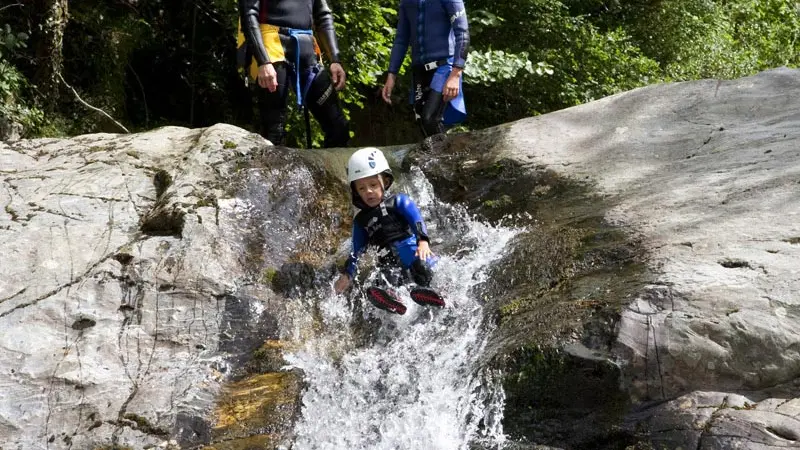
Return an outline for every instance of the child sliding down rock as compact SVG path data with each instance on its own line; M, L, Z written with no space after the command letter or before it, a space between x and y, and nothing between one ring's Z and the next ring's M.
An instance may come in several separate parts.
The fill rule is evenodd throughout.
M358 259L368 246L373 245L383 250L378 263L386 286L372 286L366 289L367 297L376 307L399 314L405 314L406 308L391 290L391 286L398 286L410 281L414 284L410 292L411 299L422 305L444 307L444 301L441 296L429 287L433 276L431 268L437 259L430 248L427 230L417 206L409 196L403 193L392 194L388 192L393 182L392 172L384 155L378 148L368 147L356 151L349 160L347 168L353 203L359 210L353 220L352 249L344 271L334 283L334 288L337 293L343 292L350 287L355 276Z

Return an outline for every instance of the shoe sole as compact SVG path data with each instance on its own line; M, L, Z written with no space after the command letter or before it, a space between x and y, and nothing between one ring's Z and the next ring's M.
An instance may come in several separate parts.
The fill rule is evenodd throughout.
M430 289L420 288L414 288L410 293L412 300L421 305L425 306L429 306L444 307L445 305L444 299L436 292Z
M393 298L393 296L384 290L376 287L371 287L366 290L367 297L374 306L381 309L401 315L405 314L407 307Z

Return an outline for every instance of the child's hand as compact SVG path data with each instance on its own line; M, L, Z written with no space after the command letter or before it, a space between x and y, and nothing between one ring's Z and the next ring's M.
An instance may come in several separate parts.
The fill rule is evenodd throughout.
M341 274L339 278L335 281L334 286L335 294L339 294L343 292L350 286L351 282L349 275L345 274Z
M428 257L434 256L427 241L419 241L417 250L415 254L416 257L423 261L427 261Z

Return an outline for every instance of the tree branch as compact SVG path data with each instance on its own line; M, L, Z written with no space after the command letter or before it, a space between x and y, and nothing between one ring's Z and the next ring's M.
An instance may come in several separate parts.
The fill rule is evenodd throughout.
M9 5L1 7L0 6L0 11L2 11L8 8L10 8L16 6L23 6L22 3L16 3L14 4Z
M104 111L91 105L82 99L76 90L67 83L59 72L57 75L62 82L71 90L79 102L85 106L93 110L102 114L127 133L130 133L130 131L120 123Z

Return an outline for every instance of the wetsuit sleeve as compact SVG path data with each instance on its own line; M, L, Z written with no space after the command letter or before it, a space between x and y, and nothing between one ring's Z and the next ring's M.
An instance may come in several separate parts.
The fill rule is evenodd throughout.
M355 223L353 224L352 239L352 249L345 266L345 271L353 280L357 267L358 259L366 248L368 241L367 231Z
M469 49L470 39L468 28L468 22L465 7L462 0L440 0L448 15L454 34L455 39L454 56L454 67L464 68L465 66Z
M404 10L402 3L399 7L398 16L398 23L389 62L388 73L397 74L402 64L408 49L410 32L410 24Z
M407 222L416 236L418 241L431 241L427 233L427 229L422 218L421 213L414 201L410 199L407 195L401 193L396 196L395 208Z
M325 0L314 0L313 7L313 14L315 31L319 40L323 50L331 63L340 63L340 57L334 27L333 13Z
M244 35L247 43L252 49L253 54L259 66L270 62L266 48L264 45L259 23L260 5L260 0L239 0L238 2L242 32Z

